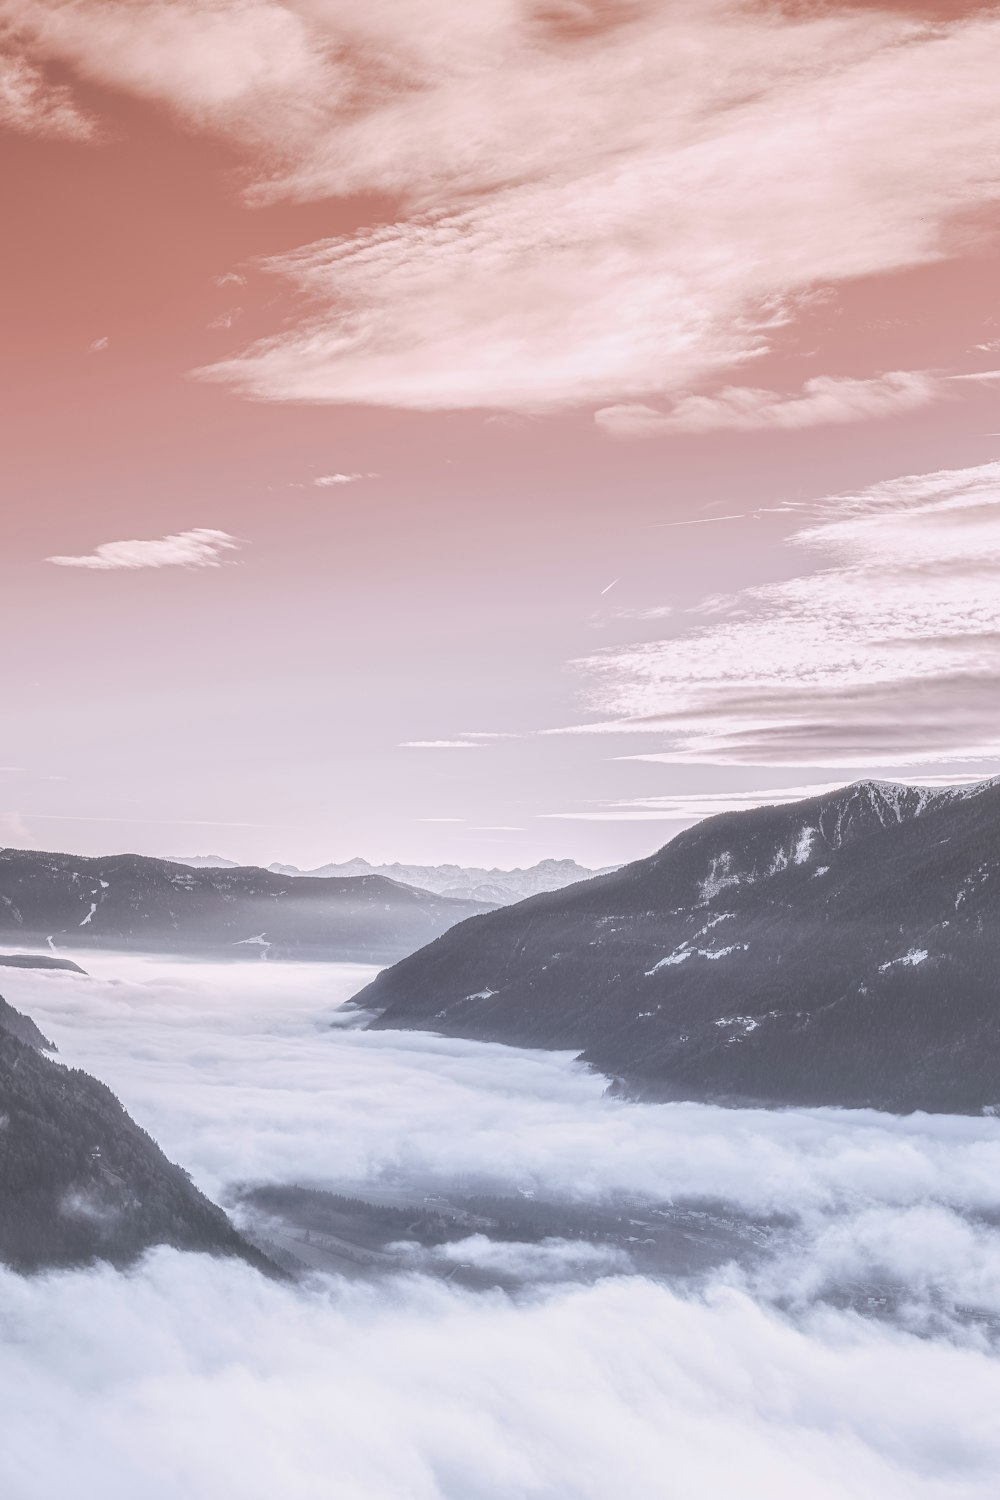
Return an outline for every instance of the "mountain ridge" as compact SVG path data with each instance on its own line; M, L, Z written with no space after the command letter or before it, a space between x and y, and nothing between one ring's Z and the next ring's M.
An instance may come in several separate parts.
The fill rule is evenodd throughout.
M485 909L484 904L437 896L377 876L331 879L282 877L256 867L197 869L150 857L130 854L91 857L5 848L0 850L0 940L26 945L190 954L227 958L309 959L385 963L403 956L463 918Z
M1000 1007L995 976L1000 967L1000 778L968 786L932 789L869 780L803 802L717 815L682 832L657 852L616 872L471 920L377 977L352 1003L377 1012L375 1027L411 1027L520 1045L572 1048L637 1096L739 1103L816 1104L977 1111L1000 1103Z
M340 863L332 862L307 872L293 865L274 862L266 868L272 873L298 878L342 878L355 876L378 875L421 890L448 897L470 899L493 905L504 905L544 891L560 889L567 885L613 869L591 870L570 859L547 858L530 866L513 868L464 866L453 863L427 865L399 862L375 864L359 856ZM236 862L212 855L175 860L199 868L238 868Z

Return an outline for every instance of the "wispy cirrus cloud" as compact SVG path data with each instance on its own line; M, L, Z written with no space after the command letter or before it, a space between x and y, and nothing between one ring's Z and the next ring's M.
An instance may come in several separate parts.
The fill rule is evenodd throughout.
M109 542L98 545L92 553L80 555L53 555L44 560L57 566L98 570L157 569L167 567L196 568L219 567L227 560L226 554L239 550L242 544L238 539L223 531L205 528L197 528L157 539L143 540L135 539Z
M94 140L98 134L97 124L75 101L72 91L64 85L54 83L47 78L43 69L24 56L0 53L0 126L24 134L53 138L86 141Z
M800 395L785 395L764 388L729 386L714 395L686 395L669 410L659 410L644 404L622 404L599 410L595 415L596 424L615 437L643 437L675 432L695 434L723 430L795 429L868 420L914 411L944 397L949 389L942 379L930 373L897 371L869 379L818 376L806 382Z
M842 783L811 783L797 786L743 791L717 792L676 793L645 798L622 799L592 804L579 810L541 814L545 818L562 820L606 822L623 821L676 821L693 822L718 814L792 802L836 790ZM617 757L621 759L656 761L660 757L652 756Z
M786 804L831 793L843 785L843 780L778 787L770 787L720 792L679 792L642 798L622 799L593 804L577 810L539 815L551 819L594 822L675 821L689 824L720 814ZM946 776L908 775L905 784L927 787L939 787L975 783L983 778L972 774L954 774ZM616 759L656 763L674 763L674 756L655 754L623 756Z
M342 485L351 484L364 479L378 477L373 473L353 472L347 473L340 472L317 477L313 481L314 485L321 488L337 487Z
M995 7L948 6L929 21L925 8L764 4L743 0L631 0L630 4L529 7L498 0L472 6L437 0L407 11L392 0L223 4L216 0L0 0L0 18L16 26L31 59L51 58L84 78L166 104L193 126L231 136L248 153L257 200L379 194L389 210L377 226L271 259L265 266L306 294L299 321L204 373L262 399L528 411L576 404L649 406L712 383L761 354L817 288L931 262L952 254L959 224L999 197L995 60L1000 31ZM849 405L847 390L805 392L805 409L776 396L773 424L788 426ZM877 391L854 391L854 409L875 415ZM715 418L740 416L725 389ZM903 391L881 392L886 409L898 409Z
M484 748L481 743L468 739L439 739L437 740L417 740L401 742L400 748L427 750L467 750Z
M1000 748L1000 463L905 477L856 493L829 497L813 507L811 519L790 540L822 564L790 580L745 590L719 605L711 623L681 632L673 638L597 653L578 665L588 682L588 702L604 718L577 731L655 733L667 739L661 761L849 767L996 758Z

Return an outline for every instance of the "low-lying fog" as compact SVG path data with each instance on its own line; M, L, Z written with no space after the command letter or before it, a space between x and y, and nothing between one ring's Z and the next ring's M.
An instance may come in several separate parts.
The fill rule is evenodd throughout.
M355 966L181 964L87 953L89 975L5 970L0 989L58 1043L61 1059L102 1077L174 1160L305 1275L293 1284L270 1283L243 1266L160 1250L127 1276L100 1269L25 1280L0 1271L0 1402L7 1418L0 1458L0 1491L14 1500L45 1500L65 1492L102 1500L327 1500L667 1500L736 1495L749 1500L996 1500L1000 1475L1000 1120L829 1111L729 1111L695 1105L639 1105L604 1097L604 1082L562 1054L530 1052L409 1033L365 1032L338 1008L371 974Z

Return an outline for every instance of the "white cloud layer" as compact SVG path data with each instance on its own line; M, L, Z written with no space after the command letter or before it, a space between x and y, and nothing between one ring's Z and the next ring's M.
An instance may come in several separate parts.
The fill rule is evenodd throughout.
M17 29L30 59L52 59L86 78L168 105L193 126L234 137L258 168L258 198L382 195L380 227L315 244L267 263L309 297L303 320L209 373L264 399L387 404L421 409L483 407L531 410L576 403L641 405L690 389L754 358L815 288L939 260L964 242L960 226L998 196L995 67L1000 21L992 7L943 16L935 23L871 7L763 5L756 0L637 0L541 7L508 0L351 3L346 0L0 0L0 18ZM898 404L904 393L821 388L775 421Z
M152 1500L212 1500L237 1493L244 1500L308 1500L331 1491L350 1500L502 1500L531 1495L553 1500L663 1500L665 1476L675 1496L738 1494L752 1500L992 1500L1000 1467L1000 1368L980 1350L894 1333L833 1312L793 1324L723 1286L692 1300L638 1277L555 1291L522 1302L472 1295L417 1278L375 1287L331 1281L301 1291L272 1285L238 1267L161 1252L129 1278L107 1270L24 1280L0 1273L4 1344L0 1388L8 1423L0 1463L5 1492L22 1500L48 1500L61 1492Z
M195 568L222 566L226 553L238 550L242 544L236 538L223 531L204 528L195 529L150 540L125 540L101 544L90 554L74 556L50 556L45 561L59 566L100 570L125 570L170 567Z
M699 433L727 430L799 429L813 426L842 424L905 413L925 406L942 397L947 388L941 379L923 372L894 372L870 379L818 376L806 382L801 395L787 396L767 389L728 386L713 396L687 395L666 412L641 404L622 404L599 410L595 415L598 425L615 437L643 437L672 432Z
M172 963L88 953L80 958L93 977L11 970L2 981L6 999L34 1016L66 1060L102 1076L172 1157L190 1169L199 1185L217 1197L233 1180L290 1181L344 1187L411 1182L439 1192L466 1181L500 1193L531 1192L593 1203L621 1195L649 1200L717 1197L751 1213L854 1211L875 1201L899 1208L927 1202L1000 1213L1000 1122L990 1119L883 1115L862 1111L734 1111L692 1104L640 1105L604 1096L605 1081L562 1053L526 1051L415 1032L362 1031L337 1009L373 972L356 966Z
M794 1216L776 1256L678 1288L629 1271L628 1258L587 1242L495 1243L478 1234L429 1255L439 1268L458 1261L531 1283L519 1295L479 1294L415 1273L370 1282L318 1276L298 1287L270 1283L240 1264L158 1251L127 1276L105 1269L22 1278L0 1270L0 1400L7 1420L0 1455L0 1492L28 1500L71 1492L120 1500L310 1499L332 1491L348 1500L656 1499L737 1494L748 1500L993 1500L1000 1475L1000 1363L992 1330L1000 1313L1000 1121L825 1111L772 1112L634 1105L601 1097L601 1082L564 1056L336 1026L337 1004L368 972L331 966L189 965L86 954L92 977L11 970L4 991L57 1037L64 1061L94 1068L206 1187L244 1175L342 1184L481 1182L578 1198L655 1193L722 1196L733 1210L771 1204ZM837 1300L866 1287L878 1293L867 1317L838 1309Z
M863 768L951 760L996 760L1000 753L1000 463L900 478L859 493L829 497L812 508L812 524L800 528L790 540L828 562L827 567L712 603L712 623L661 640L599 653L580 664L590 682L589 705L607 718L582 730L654 732L669 739L660 760Z

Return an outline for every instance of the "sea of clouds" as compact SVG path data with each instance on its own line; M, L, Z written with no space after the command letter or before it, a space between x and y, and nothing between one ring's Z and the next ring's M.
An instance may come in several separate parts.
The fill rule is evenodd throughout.
M298 1285L272 1284L240 1264L158 1250L124 1276L104 1267L27 1279L0 1271L0 1492L14 1500L45 1500L65 1492L108 1500L285 1500L679 1500L735 1494L751 1500L996 1500L1000 1477L1000 1120L833 1111L731 1111L696 1105L641 1105L604 1096L604 1081L563 1054L523 1051L413 1033L367 1032L339 1007L370 975L360 967L184 964L87 954L88 976L8 970L0 988L59 1044L61 1059L99 1075L200 1186L219 1198L237 1181L437 1192L467 1188L600 1203L622 1198L723 1203L734 1214L783 1214L788 1224L765 1257L682 1284L635 1274L625 1253L583 1241L501 1245L482 1235L412 1256L412 1270L371 1282L319 1274ZM521 1277L518 1293L470 1291L424 1273L452 1260Z

